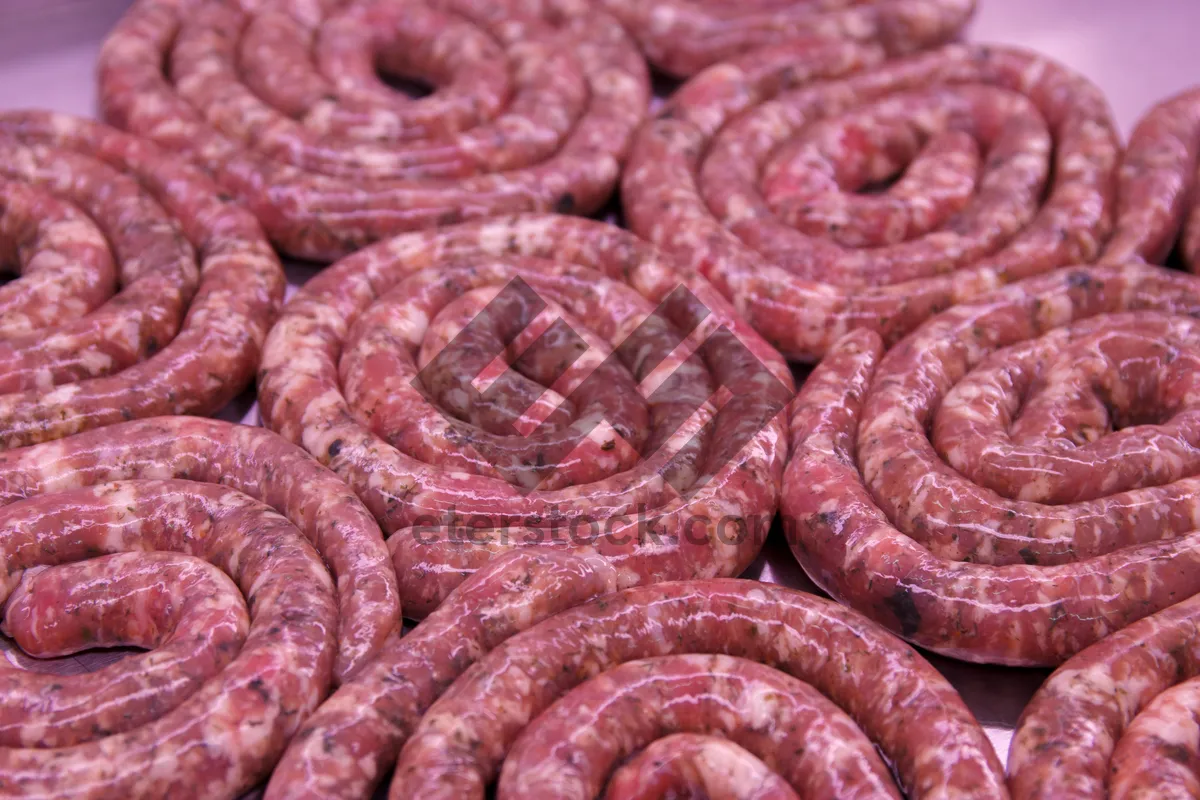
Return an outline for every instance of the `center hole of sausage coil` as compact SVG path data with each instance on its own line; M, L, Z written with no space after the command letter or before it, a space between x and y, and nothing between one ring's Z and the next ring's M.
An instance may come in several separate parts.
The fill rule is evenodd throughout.
M397 92L412 99L418 99L426 97L432 94L436 87L430 82L418 76L397 73L386 69L380 64L376 64L376 73L385 84Z

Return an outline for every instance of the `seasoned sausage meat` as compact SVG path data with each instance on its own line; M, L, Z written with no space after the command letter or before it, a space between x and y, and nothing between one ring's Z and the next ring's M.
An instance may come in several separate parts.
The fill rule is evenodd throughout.
M1130 138L1121 162L1115 231L1101 258L1102 262L1117 263L1139 258L1155 264L1162 264L1174 253L1191 272L1200 271L1200 171L1200 91L1199 87L1181 93L1156 105L1139 121Z
M47 112L0 112L0 268L15 270L20 277L0 287L0 449L19 447L123 421L168 414L210 414L218 411L253 379L264 340L282 302L285 285L283 270L254 218L222 197L214 183L156 146L93 121Z
M108 121L194 158L256 214L274 243L293 256L329 261L382 237L473 218L524 211L592 212L605 202L615 185L634 130L649 106L649 78L643 59L619 23L588 0L313 0L137 0L104 44L99 63L102 110ZM431 95L415 100L386 84L380 75L418 79L436 87Z
M777 507L784 448L784 409L791 396L791 377L782 358L748 327L710 285L625 230L585 219L548 215L515 217L403 235L365 249L324 270L292 299L268 341L259 386L264 423L320 458L352 486L388 532L406 616L422 618L466 575L501 552L531 546L600 552L618 566L621 587L644 581L736 575L754 560Z
M396 583L378 527L362 504L342 482L303 451L263 429L187 417L166 417L126 423L0 454L0 511L8 515L2 539L9 576L20 577L20 571L47 563L46 558L71 561L107 552L210 546L201 534L222 518L238 524L238 508L252 499L282 514L317 551L338 583L338 654L335 673L339 681L362 666L398 624ZM176 547L114 546L102 538L107 530L119 537L155 525L193 542ZM65 536L55 526L66 519L93 543L73 545L75 556L56 556L55 538ZM34 527L19 527L18 520L35 520ZM231 507L227 515L219 506L224 497ZM76 499L68 503L62 496L73 492Z
M1006 46L956 45L886 62L878 46L833 41L822 45L776 45L707 69L684 85L640 131L622 181L622 200L631 229L698 267L764 337L791 359L815 361L846 331L868 328L892 344L930 315L1012 281L1072 263L1092 261L1110 232L1119 142L1107 103L1099 90L1083 77L1040 55Z
M1013 797L1031 800L1174 798L1195 797L1200 791L1197 767L1200 762L1200 637L1196 636L1200 615L1200 597L1194 597L1137 622L1082 651L1059 668L1040 689L1022 715L1011 744L1008 763Z
M946 680L909 647L849 609L795 590L740 580L670 582L608 593L618 580L611 564L594 556L524 550L493 562L467 581L407 637L392 639L382 656L326 702L296 737L268 786L267 798L368 798L396 761L389 798L480 798L497 781L496 797L614 798L654 796L655 773L669 785L727 787L731 796L872 798L1007 797L1000 765L983 731Z
M858 330L838 342L806 383L791 410L793 455L785 474L782 508L789 545L810 576L831 594L922 646L964 659L1007 664L1056 664L1117 629L1200 591L1199 480L1196 442L1200 441L1200 280L1186 273L1134 264L1117 267L1073 267L1023 281L932 318L885 354L878 334Z
M0 595L5 601L3 629L25 653L39 657L61 655L97 646L129 645L149 649L86 675L64 678L0 664L0 796L157 798L168 796L234 798L264 779L301 722L321 701L333 680L344 680L365 666L399 625L395 581L377 525L348 487L309 456L269 431L195 418L165 417L122 424L0 454Z
M650 3L639 0L601 0L601 4L622 22L639 43L652 65L674 76L690 76L704 68L762 46L799 40L819 45L828 41L876 43L892 56L900 55L947 42L961 30L975 10L975 0L752 0L734 3L723 0L668 0Z

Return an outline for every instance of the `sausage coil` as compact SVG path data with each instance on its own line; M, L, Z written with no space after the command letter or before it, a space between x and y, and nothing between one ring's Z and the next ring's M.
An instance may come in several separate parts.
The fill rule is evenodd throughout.
M834 596L924 647L969 660L1018 665L1056 664L1117 629L1200 591L1200 536L1194 511L1198 490L1196 453L1200 280L1187 274L1137 264L1118 267L1073 267L1023 281L934 317L888 352L872 331L853 332L838 343L809 379L792 408L793 457L786 469L782 505L790 547L811 577Z
M1200 761L1200 733L1197 726L1200 692L1197 626L1200 619L1200 598L1194 597L1137 622L1090 647L1066 662L1046 681L1023 713L1011 744L1008 764L1013 795L1018 798L1095 799L1180 798L1196 796L1200 789L1196 766Z
M1084 78L1043 56L1004 46L955 45L887 62L876 46L834 42L769 47L706 70L684 85L638 134L621 189L626 218L634 231L701 270L763 336L790 359L817 361L840 336L853 329L872 329L892 344L934 313L1007 283L1069 264L1093 260L1110 231L1119 140L1103 93Z
M349 482L388 532L406 616L419 619L437 606L460 580L499 553L530 546L601 552L618 566L621 587L645 581L734 575L745 569L758 553L777 505L791 377L782 358L744 324L714 289L626 231L597 222L562 216L522 216L400 236L354 254L324 271L295 295L268 341L259 386L265 424L307 449Z
M214 183L151 144L92 121L47 112L29 111L0 113L0 267L15 268L20 277L0 287L0 449L24 446L127 420L170 414L210 414L219 411L253 379L263 342L282 302L285 284L283 270L254 218L222 197Z
M268 788L267 798L368 797L398 756L389 798L481 798L497 779L497 797L653 797L644 781L675 767L667 783L725 785L742 797L900 797L900 790L875 746L889 759L908 797L1007 797L999 764L981 728L943 677L911 649L851 610L794 590L739 580L672 582L606 593L618 578L605 560L545 551L523 551L491 563L468 580L409 636L392 640L381 657L322 706L293 742Z
M0 509L6 534L0 538L8 580L22 578L22 570L130 550L173 550L204 557L205 548L219 546L201 534L215 526L230 529L230 536L253 538L254 527L244 528L244 520L260 517L272 509L287 518L270 523L314 546L337 582L337 656L333 671L340 682L367 662L399 623L396 582L379 529L364 506L339 479L298 448L263 429L187 417L165 418L126 423L52 442L0 454ZM83 538L67 547L72 530Z
M617 21L585 0L423 0L406 4L383 0L237 0L138 0L106 41L99 62L102 109L108 121L194 158L255 213L274 242L293 256L328 261L392 234L480 217L524 211L591 213L604 203L614 187L633 132L646 113L650 82L644 60ZM434 94L414 100L383 82L383 75L418 78L435 86Z
M25 653L38 657L62 655L97 646L127 645L149 649L85 675L66 677L24 670L0 661L0 796L157 798L167 796L236 798L265 778L302 721L322 701L332 681L348 678L370 661L399 623L395 581L377 525L348 487L301 450L266 430L186 417L168 417L125 423L0 455L0 600L5 600L3 629Z

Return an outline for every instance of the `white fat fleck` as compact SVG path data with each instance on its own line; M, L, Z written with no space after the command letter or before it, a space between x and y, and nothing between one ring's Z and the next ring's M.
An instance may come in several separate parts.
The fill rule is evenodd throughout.
M657 35L661 35L670 32L678 16L677 10L669 4L664 3L654 5L651 13L649 23L650 33Z
M313 376L320 375L330 367L329 360L321 353L311 348L297 348L289 351L286 362L289 373ZM281 350L280 357L284 356Z
M87 372L92 375L97 375L104 374L110 371L112 366L112 358L104 353L93 350L85 350L79 354L79 358L82 365Z
M36 721L36 717L30 716L23 720L20 727L20 734L22 746L30 748L38 747L44 740L48 727L47 725Z
M48 406L68 405L72 399L81 392L81 388L76 384L64 384L64 385L54 388L42 397L41 404Z
M78 124L70 115L64 114L52 114L50 117L51 127L57 136L66 138L70 138L78 133Z
M525 244L521 249L526 252L534 252L546 249L551 243L554 226L556 221L553 215L522 220L516 233L518 240L524 240Z
M1052 493L1051 488L1050 473L1043 471L1035 477L1028 478L1022 486L1017 496L1019 500L1028 501L1036 501L1040 498L1045 497Z
M494 223L481 226L478 232L478 242L480 250L493 254L498 254L506 251L512 234L512 228L506 223Z
M1026 93L1030 88L1038 83L1041 79L1049 65L1047 60L1040 58L1034 58L1030 60L1028 65L1022 74L1022 86Z
M615 96L626 96L640 92L640 85L633 75L623 70L609 69L593 77L590 83L593 92Z
M766 591L756 586L747 590L744 595L747 600L758 603L763 604L767 603L770 599Z
M728 199L725 209L724 220L725 225L732 225L755 216L753 207L741 195L735 194Z
M131 484L118 484L119 488L107 495L109 505L117 509L119 513L123 513L122 522L128 526L124 528L136 537L140 536L143 525L143 520L133 509L138 508L137 495ZM128 548L124 545L124 537L120 528L114 528L109 531L101 547L108 552L119 552Z

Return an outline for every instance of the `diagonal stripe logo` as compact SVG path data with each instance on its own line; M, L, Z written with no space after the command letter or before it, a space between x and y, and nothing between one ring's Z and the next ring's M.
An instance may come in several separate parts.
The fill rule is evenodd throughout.
M572 328L527 282L519 277L511 279L418 372L412 386L441 411L470 420L478 434L459 443L493 474L525 492L576 483L561 473L576 471L576 461L609 459L628 467L640 460L645 468L652 468L681 496L692 496L718 474L790 402L792 393L725 325L713 325L710 310L683 284L674 289L614 347L608 348Z

